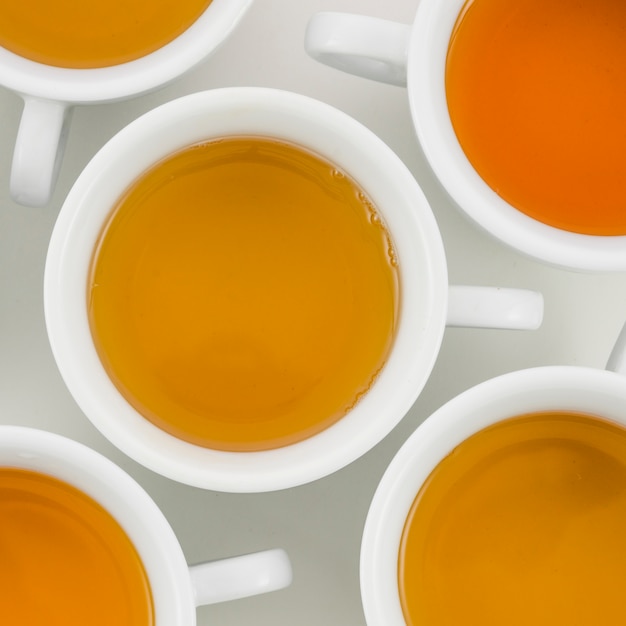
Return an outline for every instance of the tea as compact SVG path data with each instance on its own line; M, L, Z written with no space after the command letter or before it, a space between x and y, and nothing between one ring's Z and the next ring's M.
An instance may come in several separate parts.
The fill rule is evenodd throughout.
M72 486L50 476L26 469L0 468L0 615L2 623L24 626L38 626L42 624L121 626L151 626L154 622L150 587L140 559L128 537L116 521L96 502Z
M435 468L416 497L405 526L399 560L399 584L407 624L433 626L503 624L508 625L602 624L606 626L624 624L623 590L626 583L626 429L589 415L553 412L515 417L485 429L463 442Z
M537 220L564 230L595 235L626 235L626 212L624 202L626 168L622 154L626 135L626 85L621 78L626 61L626 3L615 0L549 0L468 0L460 14L451 37L446 66L446 88L449 112L456 135L468 159L487 184L511 205Z
M236 137L202 143L170 156L142 175L119 201L103 231L92 262L88 304L92 335L102 362L116 387L143 416L172 435L199 445L224 450L252 451L284 446L314 435L342 418L369 389L384 364L393 342L399 297L397 259L389 235L372 203L350 177L319 156L288 143L257 137Z
M182 33L204 12L212 0L108 0L104 2L87 2L80 0L25 0L21 2L0 2L0 46L25 58L44 64L69 68L93 68L115 65L131 61L159 49Z

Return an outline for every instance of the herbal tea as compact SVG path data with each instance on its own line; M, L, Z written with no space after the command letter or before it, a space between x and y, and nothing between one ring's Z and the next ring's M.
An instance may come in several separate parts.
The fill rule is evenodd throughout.
M190 147L160 162L136 181L116 206L102 234L92 262L88 305L93 338L104 366L117 388L142 415L172 435L199 445L224 450L252 451L279 447L305 439L341 419L369 389L386 360L393 342L399 298L397 264L393 245L378 213L356 183L326 160L293 145L268 139L244 137L224 139Z
M174 39L188 28L205 10L212 0L109 0L98 2L79 0L25 0L18 2L9 1L0 3L0 46L25 58L48 65L72 68L91 68L115 65L134 60L160 48Z
M540 221L564 230L595 235L626 235L626 167L622 152L626 141L626 82L621 78L626 64L626 3L615 0L513 0L468 0L460 14L451 37L446 66L446 86L449 114L458 139L468 159L487 184L515 208Z
M399 586L407 625L440 626L503 624L510 626L553 626L557 624L598 624L616 626L624 624L624 587L626 583L626 429L586 414L550 413L516 417L489 427L463 442L435 468L418 494L406 522L399 558Z
M52 477L31 470L0 468L0 613L3 625L38 626L42 624L62 624L66 626L149 626L153 624L153 606L148 580L135 548L117 522L96 502L73 487Z

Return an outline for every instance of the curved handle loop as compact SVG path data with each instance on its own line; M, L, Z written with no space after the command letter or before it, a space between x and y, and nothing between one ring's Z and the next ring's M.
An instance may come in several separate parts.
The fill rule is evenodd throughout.
M461 286L450 286L447 321L447 326L523 330L535 330L541 326L543 319L544 303L542 294L532 290L491 287Z
M23 110L15 146L10 183L11 195L16 202L28 206L40 207L48 203L55 185L64 150L71 108L66 103L25 96Z
M281 549L274 549L191 566L189 570L194 591L196 606L212 604L257 595L281 589L290 585L293 579L291 564L287 553Z
M406 86L408 46L411 26L368 16L334 12L321 12L314 15L308 23L305 36L305 49L310 56L322 63L351 74L398 86Z

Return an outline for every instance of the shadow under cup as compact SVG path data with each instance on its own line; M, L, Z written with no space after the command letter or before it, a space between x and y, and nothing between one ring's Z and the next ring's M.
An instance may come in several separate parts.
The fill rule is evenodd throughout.
M444 331L448 284L442 242L429 205L409 171L382 141L353 119L324 103L274 89L237 88L194 94L159 107L135 121L105 145L80 176L65 202L52 236L46 264L45 291L46 322L54 356L68 388L87 417L122 451L159 473L188 484L225 491L265 491L297 485L325 476L355 460L381 440L407 412L429 376ZM229 441L219 449L207 438L184 438L179 430L164 428L155 409L133 406L95 341L88 294L101 288L91 265L95 250L106 255L106 233L117 230L114 208L122 198L148 198L134 182L168 163L202 153L209 146L226 149L232 142L247 156L223 154L208 169L227 182L224 206L236 207L257 197L267 213L251 210L237 222L231 237L221 240L217 224L233 217L228 210L196 213L204 227L185 222L188 202L182 181L198 174L195 165L170 185L150 182L159 191L175 190L167 202L169 219L144 222L164 236L155 246L136 245L146 215L129 226L131 235L121 248L115 275L129 280L99 320L124 324L117 346L133 359L137 346L144 351L144 362L159 367L164 343L183 345L182 360L199 367L192 373L174 359L166 365L169 381L152 375L151 390L177 398L185 391L188 414L222 396L220 409L236 412ZM319 424L305 425L297 435L282 433L263 449L235 440L241 424L261 432L281 423L271 415L279 391L290 405L321 385L333 384L356 367L362 369L345 398ZM300 212L268 202L289 177L296 178L308 210ZM207 288L208 277L184 272L209 250L214 256L210 269L221 284ZM275 361L258 339L282 335L285 365ZM144 279L136 282L125 260L132 256L138 263L152 255L160 255L159 265L141 269ZM259 379L274 394L266 407L262 394L253 415L247 397ZM214 369L220 365L237 373L251 368L254 374L244 381ZM326 374L314 361L318 352L330 355L331 375ZM238 170L242 160L255 170L253 179ZM148 297L134 312L128 300L143 295ZM350 215L345 224L336 214L343 203ZM165 241L175 231L183 235L174 247ZM359 270L351 265L356 254L366 260ZM256 341L249 341L249 326L255 326ZM243 319L236 332L227 325ZM211 185L196 192L211 196ZM126 227L136 216L119 221ZM308 285L300 276L308 272Z
M404 444L386 471L372 502L365 527L361 555L361 587L365 614L370 625L519 623L552 624L567 621L586 623L620 624L623 620L622 597L625 546L621 533L626 506L623 496L626 484L626 393L622 374L577 367L543 367L507 374L477 386L455 398L429 417Z

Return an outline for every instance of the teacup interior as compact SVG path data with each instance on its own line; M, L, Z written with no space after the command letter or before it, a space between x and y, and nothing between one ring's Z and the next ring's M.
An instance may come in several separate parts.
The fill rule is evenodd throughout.
M433 171L457 206L481 228L506 244L528 256L559 267L591 271L620 270L626 268L626 256L624 252L624 236L599 236L566 231L534 219L511 206L480 177L466 156L457 138L448 113L445 79L447 50L457 17L464 5L464 0L455 0L447 3L425 2L418 7L411 37L408 60L408 89L413 121L421 146Z
M3 426L0 448L0 466L21 469L50 476L78 490L102 506L116 521L130 539L140 557L149 580L157 623L163 617L170 623L178 623L179 616L184 615L183 622L191 624L195 623L195 606L189 582L188 568L177 540L166 519L146 492L128 475L111 461L83 445L56 434L29 428Z
M454 398L426 419L403 445L389 466L378 487L369 510L362 541L360 570L362 599L368 622L401 626L405 621L400 599L398 568L402 537L406 520L417 495L425 481L443 458L452 453L457 446L475 433L501 421L521 415L546 412L584 413L623 426L626 422L623 381L619 374L586 368L570 367L542 367L510 373L482 383Z
M309 481L336 470L367 451L388 433L407 412L430 374L442 337L447 298L447 274L440 236L430 208L414 178L400 161L377 137L337 110L307 98L274 90L226 89L189 96L159 108L137 120L109 142L91 162L70 193L53 234L47 265L47 317L53 349L68 386L85 412L104 433L131 456L162 473L188 483L237 491L273 489ZM239 135L260 135L296 143L330 160L359 182L379 212L397 249L400 281L400 312L394 347L374 386L347 416L318 435L294 445L251 454L226 453L189 444L154 427L128 406L106 376L92 343L87 321L85 291L89 262L102 225L116 201L137 176L157 160L201 140Z

